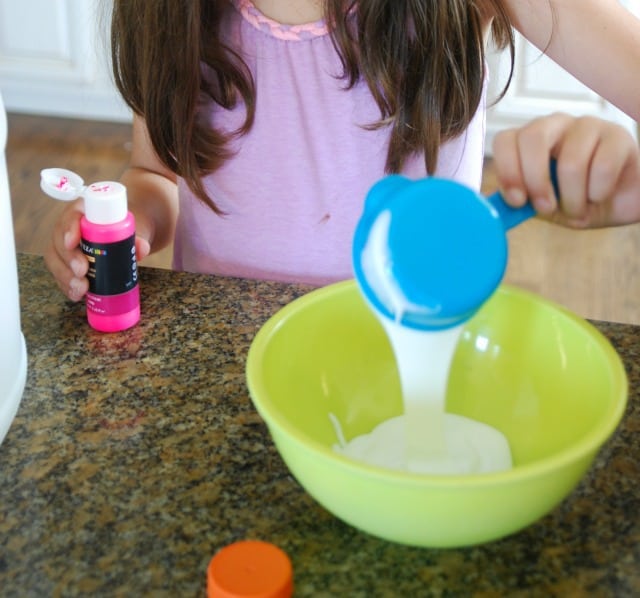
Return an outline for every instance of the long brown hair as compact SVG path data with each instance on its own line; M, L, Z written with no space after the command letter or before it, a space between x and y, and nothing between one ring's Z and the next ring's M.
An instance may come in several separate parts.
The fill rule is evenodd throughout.
M364 79L378 106L382 117L370 127L392 127L385 171L396 173L411 154L424 153L427 172L434 172L441 143L462 133L468 125L482 97L485 74L485 52L482 26L488 6L496 16L491 27L496 46L510 48L513 69L514 39L509 19L499 0L324 0L324 11L335 48L341 61L346 89ZM242 135L252 127L256 99L251 73L237 52L219 39L218 30L229 0L114 0L111 31L111 48L115 82L125 101L135 113L144 117L156 154L172 171L184 178L193 192L219 214L219 209L207 194L201 179L217 169L230 155L228 145L232 135ZM202 101L212 101L224 108L232 108L240 99L245 104L247 117L240 130L226 135L199 118ZM207 65L215 77L203 78L201 64Z

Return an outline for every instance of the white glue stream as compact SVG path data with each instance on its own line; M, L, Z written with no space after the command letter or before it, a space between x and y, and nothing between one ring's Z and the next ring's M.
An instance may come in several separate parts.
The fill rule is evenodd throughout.
M508 442L502 433L489 425L458 415L445 413L446 392L450 366L463 325L439 331L423 331L402 326L400 322L405 311L419 309L408 301L388 274L388 259L387 240L391 216L388 211L380 214L373 225L363 253L363 269L369 283L395 316L395 321L379 315L390 341L396 360L403 394L404 414L381 423L370 433L345 442L337 417L330 415L341 444L334 447L336 451L356 460L383 467L420 473L441 474L462 474L500 471L513 467ZM421 310L437 311L439 306L432 306Z

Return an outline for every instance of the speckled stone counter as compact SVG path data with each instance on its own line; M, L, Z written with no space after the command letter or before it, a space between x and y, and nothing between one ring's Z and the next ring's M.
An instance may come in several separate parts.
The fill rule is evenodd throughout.
M0 596L204 596L206 563L219 548L238 539L259 538L278 544L292 557L297 596L639 596L640 589L640 327L597 322L624 359L631 385L629 407L619 428L577 490L552 513L523 532L492 544L459 550L412 549L372 538L340 522L312 500L288 474L248 396L244 375L245 359L251 340L263 322L279 308L309 289L278 284L141 269L143 321L130 331L109 336L92 331L85 322L83 306L68 303L56 289L40 257L20 255L19 260L23 328L29 355L27 384L20 409L0 449Z

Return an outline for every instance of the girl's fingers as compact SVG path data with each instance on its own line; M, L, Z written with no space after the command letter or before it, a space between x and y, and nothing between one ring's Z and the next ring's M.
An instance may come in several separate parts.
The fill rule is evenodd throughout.
M602 138L594 153L588 178L587 191L588 201L595 203L602 203L611 199L616 193L619 186L619 182L626 168L637 159L638 148L634 141L621 126L612 126Z
M600 145L602 130L597 119L590 118L577 118L567 130L556 150L557 158L557 176L561 194L561 214L568 219L580 219L584 217L588 209L589 197L589 175L595 153Z
M135 240L136 248L136 257L137 261L140 261L149 255L151 248L150 244L148 240L138 236L137 235Z
M544 215L550 215L557 210L557 199L550 177L550 160L572 119L565 114L555 114L550 116L536 119L520 129L509 130L497 135L494 141L494 156L496 171L500 186L508 201L514 205L523 205L523 197L530 201L538 212ZM522 204L515 204L519 200Z
M509 204L515 207L521 207L527 202L527 196L520 161L520 156L517 150L517 131L512 129L501 132L494 138L493 147L493 155L494 167L498 181L499 186L505 198Z
M623 177L629 168L637 164L638 156L638 149L634 140L623 128L618 125L590 117L585 117L576 120L575 126L568 132L560 150L558 161L559 176L563 177L562 209L553 220L572 227L580 228L611 225L625 220L628 209L622 205L622 214L618 215L621 204L627 203L625 197L629 194Z
M61 291L72 301L79 301L88 290L88 282L85 276L77 276L68 264L59 255L52 244L45 252L44 257L46 266L52 274ZM86 257L78 258L79 263L83 259L86 264Z
M75 204L64 211L55 226L51 242L44 255L45 262L62 292L73 301L79 301L88 290L88 283L86 276L88 269L88 261L79 247L80 241L80 219L82 215L80 204Z

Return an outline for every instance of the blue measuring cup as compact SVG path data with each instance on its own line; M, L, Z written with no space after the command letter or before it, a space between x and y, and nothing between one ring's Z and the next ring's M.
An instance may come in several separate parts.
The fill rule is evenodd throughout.
M510 207L498 191L487 198L460 183L435 177L430 177L414 181L400 175L391 175L376 183L368 193L362 215L356 227L352 248L353 266L356 280L365 298L379 314L402 325L419 330L441 330L461 324L468 320L493 293L503 278L507 263L508 253L507 231L536 214L530 202L519 208ZM550 172L553 185L558 194L555 161L551 162Z

